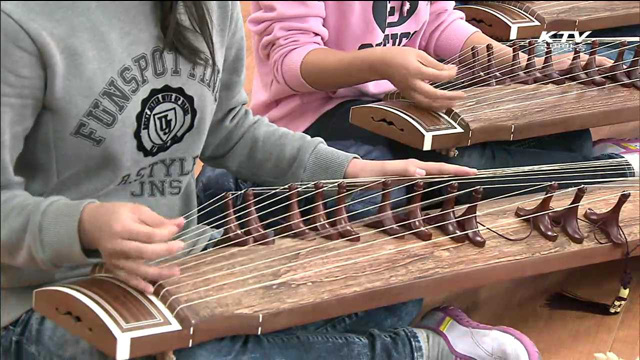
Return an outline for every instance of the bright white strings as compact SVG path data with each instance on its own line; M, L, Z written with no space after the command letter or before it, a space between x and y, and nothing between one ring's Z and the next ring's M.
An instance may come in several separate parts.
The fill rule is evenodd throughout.
M246 248L252 246L257 245L263 242L284 237L296 231L291 231L289 232L278 236L274 238L268 239L254 243L242 248L237 248L223 254L218 254L195 262L189 263L180 267L181 269L201 263L210 261L219 256L226 255ZM613 171L569 174L559 176L575 176L601 174L618 174L627 173L630 169L628 164L623 167L619 167L625 171ZM437 188L447 186L453 182L451 182L432 188L413 193L409 195L380 204L388 204ZM434 203L451 196L457 196L472 190L458 191L455 195L446 195L442 197L434 199L426 200L418 205L422 206L429 203ZM377 215L354 222L352 225L364 224L377 219L378 215ZM484 185L485 188L493 187L514 186L525 186L528 184L508 184L506 185ZM393 210L392 213L400 213L408 211L413 205L406 205L408 206ZM372 209L380 205L375 205L355 212L351 215L360 212ZM201 253L192 255L172 262L173 263L207 252L207 251ZM228 263L223 264L219 264L206 268L209 269L221 266ZM181 277L192 274L195 272L184 273L177 277ZM543 176L528 177L524 179L547 177L547 175ZM483 200L481 203L495 199L496 198ZM225 246L220 246L213 249L207 250L210 251ZM332 220L326 219L328 220L320 223L327 223ZM312 238L315 238L324 234L318 234ZM562 180L563 183L572 181ZM579 182L583 180L576 180L572 182ZM463 207L463 206L454 208L454 210ZM498 198L504 197L508 195L504 195ZM206 269L197 270L199 272ZM515 178L519 180L524 178ZM466 180L472 182L475 180ZM176 277L173 278L168 280L176 279ZM596 182L600 180L592 180ZM509 180L507 179L499 179L502 180ZM465 181L458 181L461 183ZM522 191L527 191L526 189Z
M429 175L421 177L395 177L391 176L387 177L356 178L352 179L344 179L338 181L353 185L362 186L362 184L368 184L374 181L383 180L399 181L420 179L421 180L440 181L448 179L470 178L474 177L478 178L482 177L497 176L508 174L512 174L523 173L533 171L541 171L574 168L579 168L587 166L593 166L601 164L608 164L622 159L609 159L607 160L597 160L576 162L553 164L535 165L514 167L483 170L479 170L476 176L458 177L451 175ZM274 187L261 187L257 188L253 188L254 192L263 190L270 191ZM301 182L294 185L302 185L313 184L316 182Z
M479 76L481 74L477 74L468 79L463 79L458 81L459 85L450 89L446 89L442 88L441 90L453 91L462 88L462 91L466 91L485 86L490 84L492 80L490 77L487 81L481 84L477 84L473 86L468 88L464 88L464 83L475 76ZM555 81L559 79L569 78L576 75L576 74L569 74L564 76L543 81L534 83L538 85L549 83ZM609 53L616 52L636 46L634 45L629 45L618 49L614 49L598 54L598 56L604 55ZM593 70L597 70L605 68L611 65L603 65L605 66L596 67L593 69L587 70L583 70L577 74L583 74ZM514 73L500 78L501 80L508 79L513 77L522 75L522 73ZM565 61L565 58L554 60L549 63L551 65L560 62ZM612 43L612 44L599 47L599 49L603 49L616 44L617 43ZM516 65L507 70L518 68L517 67L522 65ZM483 79L481 76L474 81L482 81ZM492 88L485 88L484 92L488 92ZM476 94L483 92L481 91L473 94L474 95L478 95Z
M371 178L370 180L364 179L345 179L345 181L354 180L360 182L360 180L365 180L366 182L373 181L373 183L370 183L369 186L376 185L381 182L388 178ZM403 179L411 180L420 179L437 179L441 180L445 177L431 176L426 176L419 178L400 178ZM502 174L505 172L499 170L510 170L508 169L498 169L491 171L490 170L491 174L483 176L493 176L495 171L499 171L495 174ZM308 187L315 183L299 183L298 185L303 186L298 190L302 190L306 187ZM362 190L366 188L366 185L364 188L360 188L353 191L350 191L343 195L348 195L356 191ZM273 201L269 201L255 207L257 208L261 207ZM270 193L287 188L287 186L283 186ZM325 200L326 203L338 197L336 197L329 199ZM209 226L213 226L223 222L224 220ZM308 206L300 210L308 209L313 206ZM230 212L228 211L215 218L217 218ZM479 171L478 177L482 175L483 171ZM285 196L289 194L287 194L272 200L276 200ZM318 191L315 191L307 195L313 195ZM199 225L203 225L211 221L206 221ZM521 168L512 168L517 171ZM282 205L288 205L291 202L288 202ZM333 184L325 189L328 189L335 184ZM300 199L304 198L306 196L302 196ZM521 169L526 170L526 167ZM235 194L238 194L243 192L239 192ZM270 208L267 212L272 210ZM258 216L263 214L261 212ZM242 212L237 215L243 214ZM339 182L334 182L337 184ZM261 189L266 189L265 187ZM271 194L267 194L267 196ZM185 232L189 230L185 230ZM237 207L240 208L241 206Z
M521 87L514 87L514 88L503 91L502 92L494 93L488 90L489 89L482 90L472 94L472 96L475 96L486 93L490 93L488 95L476 98L472 98L467 101L464 101L459 104L475 104L480 100L501 95L512 92L521 90ZM562 85L557 85L557 87L568 86L571 84L592 80L587 78L579 81L568 82ZM635 68L627 68L625 69L609 73L612 74L611 75L628 71ZM556 79L552 79L535 84L538 85L543 85L549 82L555 81ZM512 96L514 97L501 98L500 101L505 100L518 98L520 96ZM561 79L571 77L576 74L571 74L562 77L556 78ZM456 111L460 111L468 109L470 107L464 108L456 109ZM536 92L529 92L521 96L527 96ZM596 70L601 69L607 67L607 66L593 68ZM538 91L537 92L545 91L552 88L545 88ZM600 86L591 89L596 89L606 87L604 86ZM611 83L613 84L617 84L619 85L625 83L624 81L620 83ZM478 104L475 106L481 106L487 103ZM575 92L566 94L567 95L575 94ZM628 82L632 82L635 80L633 78ZM582 74L586 72L582 72L578 74ZM495 103L495 101L490 103Z
M488 110L486 110L468 114L464 114L463 116L473 116L485 113L492 111L507 109L518 106L526 105L543 101L546 101L566 96L571 95L602 89L614 86L620 86L621 84L630 83L638 80L634 79L602 86L573 92L565 94L561 94L552 96L547 98L535 100L508 105L503 106ZM547 90L542 88L542 90L529 93L509 98L526 97L533 94ZM461 111L480 106L481 105L473 105L466 108L460 109L456 111ZM500 101L494 101L483 104L485 105L495 103ZM634 67L634 69L639 69L640 67L639 65L638 67ZM566 84L559 86L565 86Z
M497 72L505 71L523 67L521 62L515 64L512 62L500 65L496 63L504 59L512 59L514 54L512 47L507 46L507 49L496 52L494 50L494 59L493 61L495 66L494 71ZM474 69L474 59L468 61L461 66L460 70L466 70L471 69L471 70L457 74L456 77L461 77L481 68L488 65L488 55L485 55L487 59L487 63L483 64L478 64L478 68ZM452 89L447 89L447 87L463 82L469 81L475 77L483 75L484 74L478 74L465 78L455 79L451 82L437 83L445 85L441 87L436 88L440 90L447 90L452 91ZM518 49L518 56L522 55L526 59L528 58L528 54L523 53L531 48L535 48L540 44L537 42L533 45L529 45L523 49ZM551 56L558 55L558 52L554 53L552 49ZM564 61L564 58L555 61L553 62ZM501 57L497 57L498 55L508 53ZM467 64L471 65L464 67L462 66ZM504 67L508 67L512 66L507 69L503 69ZM481 59L476 60L479 62Z
M197 255L236 243L245 240L248 236L213 248L200 253L193 254L162 265L163 266L186 260ZM578 176L582 175L586 176L598 174L627 173L626 169L625 171L603 172L595 173L591 172L587 173L573 173L565 175L556 175L557 177L568 176ZM368 196L349 203L355 203L381 194L382 193L392 191L419 181L414 178L414 182L409 184L405 184L377 193ZM248 246L256 245L268 241L274 240L296 232L295 229L291 231L273 238L267 239L250 244ZM357 214L358 213L376 208L380 203L357 211L348 215L336 217L338 219ZM474 177L468 177L458 178L457 182L473 182L482 180L476 176ZM549 174L557 171L547 171L543 176L531 176L532 172L526 174L528 178L543 177L548 177ZM446 184L423 190L417 193L423 193L445 186ZM414 194L410 194L390 201L388 203L402 200L410 197ZM522 178L498 178L493 181L502 181ZM272 231L289 225L292 223L285 223L269 231ZM612 162L616 160L606 160L605 165L617 166ZM220 241L224 237L207 241L207 243ZM337 219L328 219L319 224L329 223ZM620 165L628 166L625 161L619 161ZM300 219L303 220L313 217L313 214ZM176 256L177 254L172 256L157 260L155 262ZM599 170L597 169L581 168L580 170ZM194 240L209 236L208 233ZM190 249L181 251L184 252L190 251ZM305 207L308 208L314 206L312 205ZM188 266L195 265L190 263ZM568 170L559 170L562 172ZM331 199L323 201L324 203ZM268 232L264 230L262 233ZM240 251L236 249L232 251ZM601 166L600 170L604 169Z
M595 2L593 1L583 1L585 2L580 2L582 3L574 4L572 1L572 4L556 8L550 9L546 9L542 11L536 11L540 14L548 14L548 13L562 9L573 7L590 3Z
M629 169L628 165L624 167L625 171L614 171L593 173L578 173L574 174L560 175L561 176L578 176L582 175L605 174L617 174L628 173ZM281 235L275 238L265 240L251 244L245 247L233 249L233 250L229 252L225 252L224 255L227 255L236 251L241 251L241 250L251 246L256 245L262 242L270 240L274 240L281 237L284 237L289 234L296 231L292 231ZM457 196L474 189L469 190L460 191L453 195L447 195L440 198L423 201L420 205L422 206L425 204L430 203L437 202L445 198L452 196ZM208 257L205 259L194 262L180 267L182 269L199 263L206 262L213 260L216 257L224 254L219 254L212 257ZM398 199L392 200L382 204L389 203L403 199L418 194L431 190L427 189L422 191L411 194ZM352 225L356 225L359 223L366 223L372 221L373 217L374 221L377 216L373 216L362 220L357 221ZM413 205L408 205L403 208L397 209L392 211L392 213L398 213L410 209ZM527 184L522 184L518 185L514 184L509 184L507 185L489 185L483 187L518 186L524 186ZM359 211L360 212L372 209L379 205L375 205ZM548 177L548 174L543 176L527 177L526 179L536 178L541 177ZM224 265L225 264L217 264L213 266L205 269L208 269ZM452 182L450 182L437 187L447 186ZM481 202L490 201L495 199L488 199ZM178 277L184 276L189 274L183 274ZM575 182L579 182L584 180L576 180ZM502 196L500 197L508 196L508 194ZM318 234L317 236L322 236L322 234ZM592 180L595 181L603 181L601 180ZM509 180L507 179L499 179L502 180ZM193 255L189 257L191 257L199 254ZM514 178L517 179L523 179L521 178ZM469 181L475 181L473 180L466 180ZM325 222L331 221L330 219ZM561 182L567 182L566 180ZM528 191L526 189L522 191ZM460 182L465 182L463 181L457 181ZM219 248L224 246L220 246ZM199 253L201 254L205 252ZM182 260L187 258L183 258Z
M424 246L430 242L449 238L445 236L426 242L420 242L370 255L321 268L285 277L271 281L254 285L214 296L197 300L183 304L177 307L173 313L174 315L182 308L199 303L216 299L225 296L265 286L273 285L287 281L294 278L333 268L350 264L355 262L362 261L395 252ZM575 206L584 205L597 201L613 197L618 197L619 193L581 202L581 204L570 205L526 217L512 219L501 222L497 224L492 224L493 230L502 230L503 228L495 227L505 224L523 220L540 215L555 211L561 210ZM281 267L286 267L296 265L339 253L352 250L366 246L372 245L378 242L401 236L396 235L338 250L330 253L324 254L285 265ZM190 292L178 296L183 296L195 292L205 290L217 286L223 285L225 282L190 291ZM260 272L241 278L233 279L228 282L244 280L244 278L256 276L264 272ZM407 235L422 229L417 229L403 233L402 235ZM276 268L265 270L265 272L273 271L282 268L277 266ZM512 207L520 203L506 205L499 208ZM481 215L497 209L491 209L491 210L477 213ZM474 229L460 233L465 234L476 230ZM170 301L176 298L174 295L166 304L168 306ZM639 190L631 190L627 192L637 193ZM533 200L531 199L523 202L529 202ZM483 225L482 229L487 229ZM575 190L575 188L568 190Z
M374 186L385 180L384 178L377 178L372 180L374 182L358 189L353 190L346 193L343 195L349 195L357 191L363 190L370 186ZM262 207L289 194L288 192L286 194L256 206L255 209ZM232 210L229 210L211 220L208 220L198 225L205 225L220 217L230 213ZM439 178L436 176L427 176L420 178L406 178L418 181L414 179L428 179ZM199 230L195 231L188 235L190 237L200 232L207 230L207 228L200 228ZM187 244L198 240L209 235L207 234L185 242ZM317 190L298 198L302 199L323 190ZM286 185L278 188L265 196L288 187ZM313 183L306 183L299 189L302 190L306 187L310 187ZM378 195L376 193L358 200L361 201ZM254 216L236 222L239 224L256 217ZM335 196L322 202L325 203L336 199L340 196ZM265 213L273 210L274 209L269 209L256 215L257 216L263 215ZM214 224L209 226L213 227L227 220L224 219ZM313 205L309 205L299 210L302 211L313 207ZM276 220L291 214L289 213L270 220ZM166 259L170 257L167 257L155 260L152 264ZM175 255L191 251L191 249L186 249ZM326 188L327 190L331 187L336 185L339 182L335 182ZM279 206L281 207L291 203L294 201L289 201ZM250 211L247 210L236 214L238 216ZM237 208L245 207L248 204L246 202ZM228 228L227 225L220 230L224 230ZM183 238L179 238L176 240L184 240L184 236ZM400 186L390 190L390 191L400 187ZM186 230L181 233L189 232ZM217 242L222 239L216 239ZM237 195L243 192L238 192Z
M338 184L336 183L325 188L313 191L300 197L295 200L290 200L276 207L277 208L283 207L304 198L329 189ZM379 180L377 181L366 185L359 189L349 191L342 195L338 195L323 201L322 203L334 200L340 197L340 196L349 195L355 192L377 185L385 180ZM188 235L190 237L200 232L206 231L206 234L196 237L184 242L186 244L194 242L202 238L210 236L207 228L202 228ZM257 219L261 215L274 210L275 209L268 209L263 212L257 214L253 216L248 217L236 222L236 225L246 222L252 219ZM158 259L149 264L153 264L166 259L191 251L193 249L185 249L173 255ZM290 194L290 191L281 196L254 207L256 209ZM280 219L292 214L292 212L275 217L269 221L274 221ZM225 235L220 238L208 241L205 245L213 241L219 241L229 237L229 235ZM313 204L299 209L300 212L313 207ZM226 244L229 245L246 239L246 237ZM232 226L224 226L218 230L227 230ZM215 224L209 226L213 227L216 225L226 221L225 219ZM235 215L238 216L250 211L248 210ZM244 202L243 206L247 206L249 204ZM231 210L224 213L223 215L230 213ZM208 222L206 221L201 224L202 226ZM183 240L187 237L185 237L177 240ZM164 264L165 266L172 263ZM368 197L375 196L374 194ZM265 233L264 231L259 234Z
M214 220L230 213L232 211L226 211L226 212L204 222L199 225L203 225L212 222ZM202 214L203 214L216 207L223 204L227 199L219 202L215 205L206 210ZM284 194L263 204L264 205L277 200L287 195ZM280 190L287 188L287 186L283 186L278 189L273 191L269 194L266 195L266 197ZM195 228L191 228L184 230L175 236L185 235L183 234ZM195 209L196 211L201 208L212 202L213 201L208 201L208 202L199 207ZM224 219L212 225L209 225L213 227L220 224L226 220ZM231 196L231 200L232 199L244 192L239 192ZM236 215L241 215L251 210L249 209ZM224 196L222 193L221 195L215 198L214 200ZM193 218L197 218L200 214L196 214ZM184 238L179 238L176 240L183 240ZM188 235L189 236L193 235L193 233ZM239 208L234 210L239 210L240 206ZM247 205L243 204L245 206Z
M619 174L628 173L630 168L628 164L622 158L618 165L612 165L595 168L583 168L579 170L591 170L591 172L577 172L561 175L555 175L556 177L583 176L611 174ZM388 204L406 199L418 194L422 194L449 185L451 182L445 184L439 185L416 192L385 202L367 207L351 213L351 214L339 216L334 219L328 219L318 224L328 224L333 221L362 212L374 209L381 205ZM184 261L201 254L221 248L246 239L246 237L227 244L221 245L205 251L187 256L164 264L162 266ZM528 173L526 177L506 178L500 178L492 180L499 181L528 179L535 178L544 178L555 172L565 172L568 170L561 170L557 171L549 171L544 173L544 175L535 176L531 176L532 173ZM285 237L296 232L296 229L277 236L253 243L246 246L244 248ZM195 265L204 262L210 261L221 254L181 266L180 269ZM481 181L481 179L471 178L456 181L460 183ZM291 223L285 223L270 230L272 231L289 225ZM437 202L443 198L426 200L425 203ZM226 254L241 250L241 248L237 248L224 254ZM313 214L300 219L303 220L313 217ZM359 222L366 222L371 221L371 219L364 219ZM598 170L610 170L606 171L592 172ZM208 242L214 241L218 241L221 239L215 239ZM464 193L461 190L457 195ZM402 209L409 209L409 206ZM370 196L375 196L379 194L374 194ZM395 189L385 190L390 191ZM401 209L395 210L400 211Z
M176 287L187 285L187 284L219 276L234 271L272 261L304 252L333 245L339 241L348 241L349 238L337 240L283 255L238 267L219 273L210 275L184 282L171 286L165 287L157 297L161 297L166 291ZM514 185L515 184L503 184L482 186L483 188L498 187L540 185L532 188L528 188L481 201L476 203L478 205L485 203L531 191L549 184L547 181L542 183L530 183ZM249 257L247 257L216 264L166 280L169 281L202 272L208 272L212 269L244 260ZM478 186L458 192L454 194L449 194L436 199L424 200L417 205L421 207L428 203L437 202L444 199L457 196L465 193L474 191ZM416 205L407 205L405 207L393 210L391 214L402 213ZM387 228L385 228L373 230L358 235L365 236L370 234L374 234ZM210 257L187 265L194 265L198 263L211 261ZM359 221L354 224L371 222L371 218L367 218ZM455 206L451 211L459 210L467 205ZM580 180L569 181L562 181L562 183L579 182ZM396 225L402 225L410 222L414 220L409 220ZM229 255L233 251L222 254L218 254L218 256L225 255ZM427 218L438 214L434 214L422 218ZM451 182L443 185L448 186ZM373 219L378 216L372 216ZM457 220L467 218L463 217ZM159 282L156 287L161 284ZM317 238L319 235L312 238ZM242 250L242 248L236 250Z
M592 69L587 70L583 70L577 73L573 74L569 74L564 76L560 76L556 78L542 81L534 84L536 85L541 85L549 83L559 79L571 78L573 76L580 74L584 74L590 71L595 71L607 68L611 65L602 65L604 66L595 67ZM484 93L491 92L492 87L485 87L476 92L471 93L470 95L475 96ZM490 80L482 84L475 85L472 87L463 89L462 91L467 91L490 84L492 80ZM607 75L609 75L630 70L632 68L625 68L625 69L615 72L608 73ZM635 46L633 45L622 48L613 50L603 53L604 54L617 51L621 49L624 49ZM515 90L511 89L498 93L494 93L490 95L498 95ZM460 103L467 103L471 101L477 101L479 98L473 98L466 101ZM506 79L511 77L521 75L519 74L512 74L503 78ZM570 83L575 83L583 81L592 80L590 78L579 81L567 82ZM559 86L564 86L568 84L556 85ZM631 61L632 61L639 58L632 58ZM515 88L516 90L519 88Z

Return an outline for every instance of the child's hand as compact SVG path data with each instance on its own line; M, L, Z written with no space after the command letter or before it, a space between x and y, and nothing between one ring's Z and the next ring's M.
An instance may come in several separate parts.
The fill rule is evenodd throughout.
M414 159L402 160L380 161L373 161L357 159L353 159L349 164L345 173L345 178L383 177L381 176L398 176L417 177L429 175L444 175L467 176L472 176L477 174L477 170L465 167L442 163L422 162Z
M84 249L100 251L106 269L131 286L144 292L152 293L153 289L149 281L158 281L179 275L179 268L175 266L158 267L144 264L144 261L158 259L162 257L173 255L183 249L184 243L180 241L171 241L172 237L180 231L184 224L184 219L165 219L145 206L128 203L93 203L86 205L81 214L78 228L81 245Z
M464 99L465 95L462 91L445 91L436 89L428 84L428 82L441 82L452 80L456 75L456 67L452 65L443 65L421 50L405 47L385 47L377 49L378 58L375 62L378 68L374 71L379 73L380 77L389 81L408 99L423 107L438 111L443 111L454 106L457 101Z

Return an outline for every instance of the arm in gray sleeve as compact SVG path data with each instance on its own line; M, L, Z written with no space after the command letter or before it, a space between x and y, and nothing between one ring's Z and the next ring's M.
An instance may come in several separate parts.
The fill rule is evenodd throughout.
M25 139L37 118L42 105L45 90L46 76L45 69L36 46L28 35L10 16L2 11L1 18L1 189L1 262L15 267L52 269L70 265L89 263L81 248L78 236L78 221L84 205L92 200L72 201L63 197L36 197L25 191L25 180L14 172L16 160L25 146Z
M227 169L235 175L247 180L257 181L265 185L278 185L301 181L337 179L343 178L346 169L350 161L357 156L328 147L322 139L312 138L305 134L293 132L270 123L266 118L253 115L247 107L247 96L243 89L245 60L245 39L239 3L229 1L230 15L222 73L219 77L219 100L201 157L202 161L212 166Z

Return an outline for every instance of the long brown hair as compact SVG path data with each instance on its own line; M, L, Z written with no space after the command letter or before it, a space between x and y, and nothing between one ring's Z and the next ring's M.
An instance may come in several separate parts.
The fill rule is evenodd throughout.
M205 64L208 62L206 58L208 55L211 59L211 66L215 62L214 57L213 38L210 13L206 5L203 1L159 1L160 5L160 26L164 39L164 47L166 50L175 51L194 64ZM210 54L205 54L203 50L195 44L189 36L194 33L201 36ZM178 12L181 7L184 9L191 27L187 26L179 21Z

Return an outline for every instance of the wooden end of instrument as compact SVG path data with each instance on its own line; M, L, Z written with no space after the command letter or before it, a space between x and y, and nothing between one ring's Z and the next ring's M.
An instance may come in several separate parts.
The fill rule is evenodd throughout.
M394 140L420 150L447 149L467 145L468 131L464 122L456 112L437 113L427 109L422 108L411 102L402 100L403 101L385 101L352 107L350 114L350 122L355 125L377 134Z
M33 308L71 333L85 340L106 354L117 359L128 359L189 346L189 335L164 306L153 296L148 296L129 287L115 278L104 276L96 276L64 284L42 288L35 291L33 297Z

